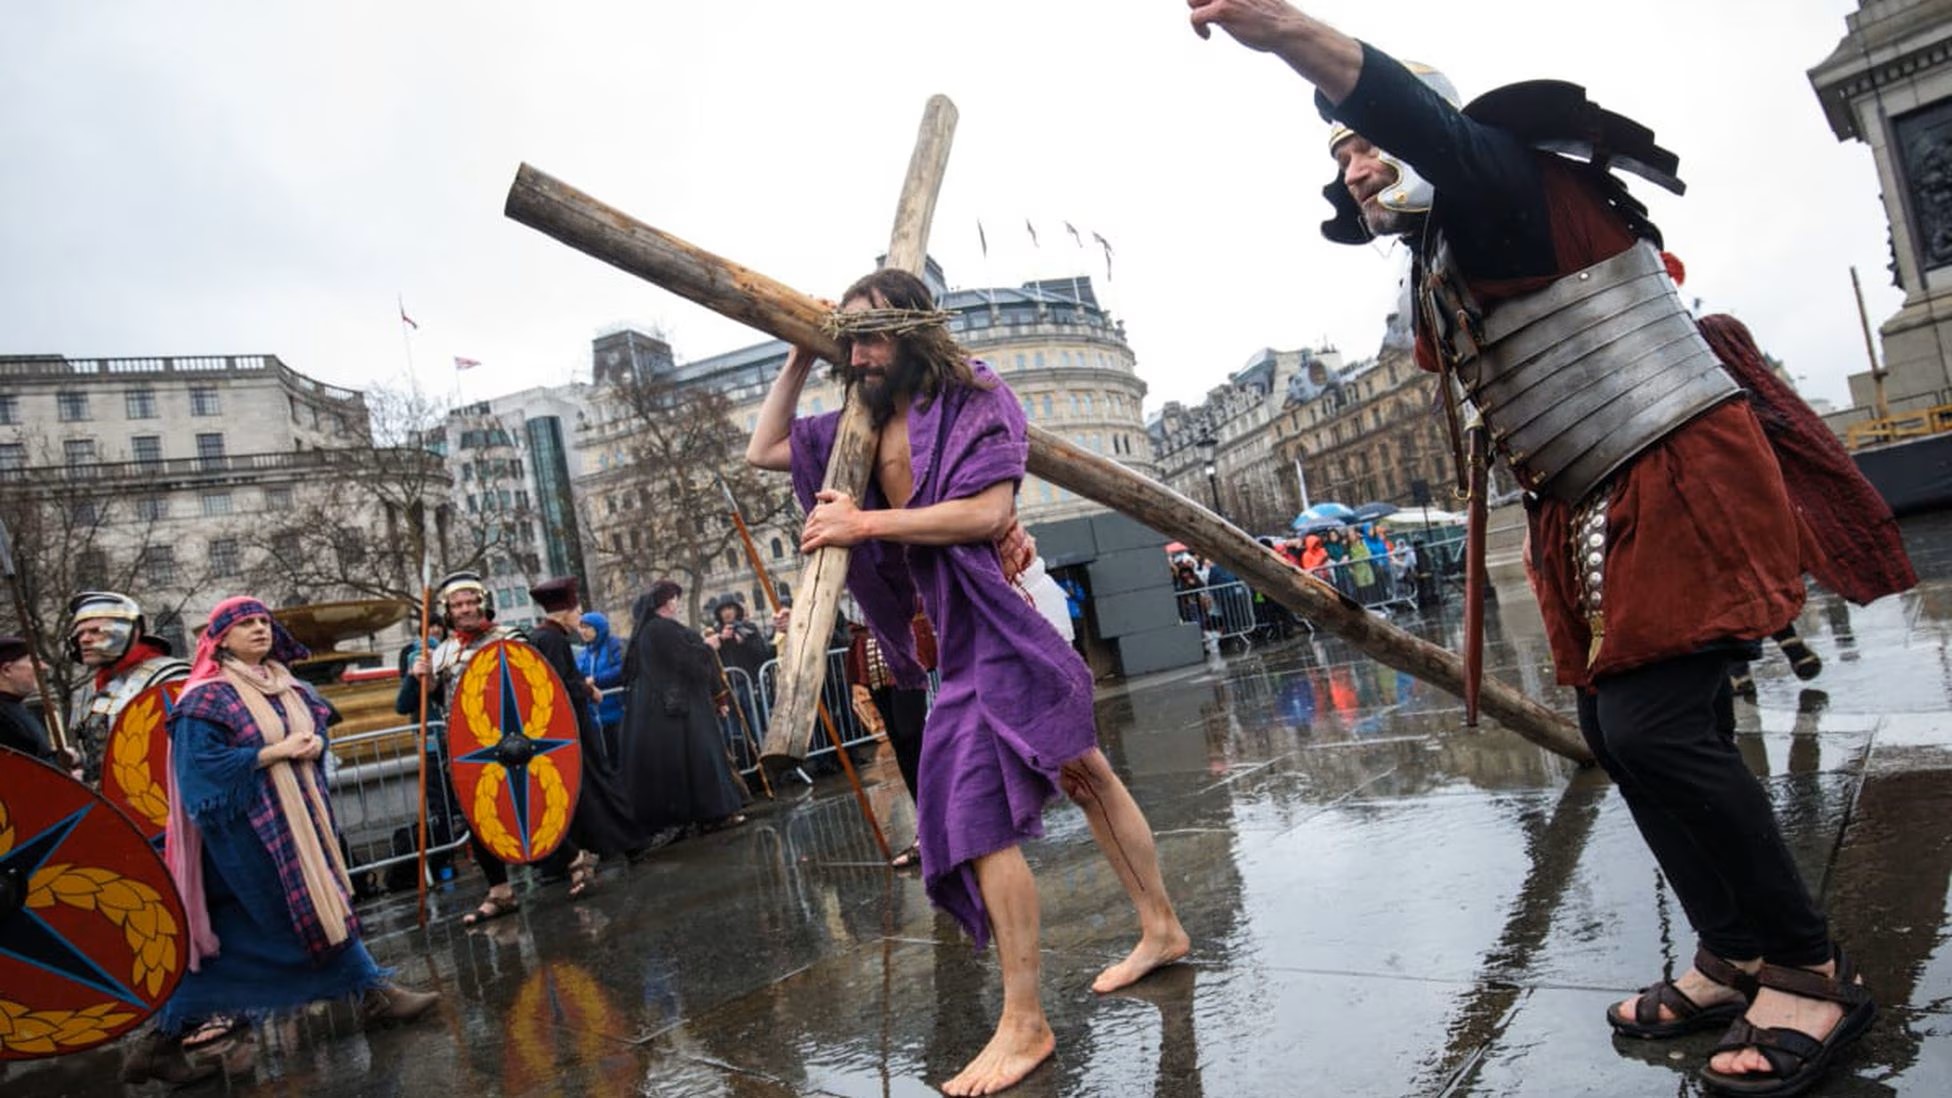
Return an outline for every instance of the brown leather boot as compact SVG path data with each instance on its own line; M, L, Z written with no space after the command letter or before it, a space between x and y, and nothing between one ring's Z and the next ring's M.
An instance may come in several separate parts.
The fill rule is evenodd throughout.
M208 1059L193 1060L186 1055L178 1039L164 1036L152 1028L139 1035L126 1052L121 1069L121 1078L124 1083L139 1084L154 1079L177 1085L195 1082L209 1077L221 1070L220 1064Z
M361 1000L361 1014L367 1025L389 1025L405 1023L414 1020L438 1003L441 996L436 992L420 992L406 989L394 984L386 984L368 990Z

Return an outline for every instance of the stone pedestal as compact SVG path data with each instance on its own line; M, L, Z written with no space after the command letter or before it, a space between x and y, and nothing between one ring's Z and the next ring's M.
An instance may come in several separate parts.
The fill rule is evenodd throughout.
M1861 140L1870 146L1879 174L1891 233L1893 282L1907 294L1902 308L1880 326L1887 403L1893 414L1952 402L1952 0L1861 0L1859 10L1846 17L1847 33L1829 57L1808 72L1812 85L1838 140ZM1872 376L1865 371L1849 378L1853 402L1865 411L1876 406Z

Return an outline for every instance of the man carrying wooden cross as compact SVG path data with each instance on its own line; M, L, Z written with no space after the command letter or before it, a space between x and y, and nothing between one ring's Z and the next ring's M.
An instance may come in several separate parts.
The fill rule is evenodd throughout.
M847 583L901 685L920 685L909 625L917 592L937 635L940 686L923 734L917 809L923 877L930 899L958 919L980 949L994 932L1003 971L1004 1012L990 1044L942 1089L950 1095L992 1094L1021 1080L1054 1050L1054 1037L1039 1002L1038 896L1019 844L1042 833L1041 812L1060 788L1084 809L1094 836L1136 906L1142 937L1129 956L1100 973L1092 989L1110 992L1186 955L1190 943L1166 893L1149 824L1096 744L1091 673L1072 648L1007 579L995 542L1010 530L1027 456L1025 423L1017 397L986 365L969 360L950 335L926 285L906 271L885 267L850 286L828 324L848 360L842 368L853 399L864 400L881 435L864 500L820 488L840 413L796 420L792 414L817 354L796 346L763 405L746 457L755 467L792 471L796 493L809 514L800 548L852 546Z

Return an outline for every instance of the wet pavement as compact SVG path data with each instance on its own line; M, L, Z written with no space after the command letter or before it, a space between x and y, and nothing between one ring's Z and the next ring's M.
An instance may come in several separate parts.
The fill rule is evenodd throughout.
M1130 906L1075 808L1061 803L1046 814L1047 838L1028 847L1043 903L1044 992L1059 1051L1013 1095L1693 1095L1714 1034L1661 1043L1615 1041L1602 1009L1692 955L1685 920L1607 782L1500 730L1464 731L1453 700L1327 639L1296 639L1102 692L1101 742L1151 819L1170 890L1195 944L1189 962L1103 999L1087 990L1098 969L1122 956L1136 933ZM982 1047L1001 1001L993 954L974 955L953 924L931 913L917 876L882 870L850 795L826 783L757 809L746 827L673 845L634 867L607 867L599 892L574 903L555 885L529 892L519 914L470 933L457 920L481 893L474 874L436 894L432 928L414 929L412 896L368 905L369 946L407 982L444 992L435 1017L406 1029L361 1034L341 1009L265 1027L255 1073L226 1088L249 1095L925 1095ZM1877 1024L1817 1094L1952 1094L1952 826L1952 532L1935 523L1912 529L1924 586L1863 609L1818 592L1799 625L1826 668L1813 683L1798 682L1778 653L1756 665L1757 702L1738 704L1741 749L1772 795L1792 849L1882 1004ZM1504 590L1491 619L1491 672L1568 707L1550 678L1539 620L1524 591ZM116 1049L0 1069L0 1091L12 1098L114 1092ZM893 840L907 839L913 817L889 760L869 767L872 798ZM1458 621L1440 616L1405 624L1438 642L1455 642Z

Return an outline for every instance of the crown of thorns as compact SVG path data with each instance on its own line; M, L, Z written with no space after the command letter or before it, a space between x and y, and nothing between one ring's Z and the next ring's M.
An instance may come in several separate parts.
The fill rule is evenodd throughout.
M822 329L829 337L837 339L866 334L904 335L926 327L947 324L952 315L948 311L892 308L875 308L851 312L831 311L823 321Z

